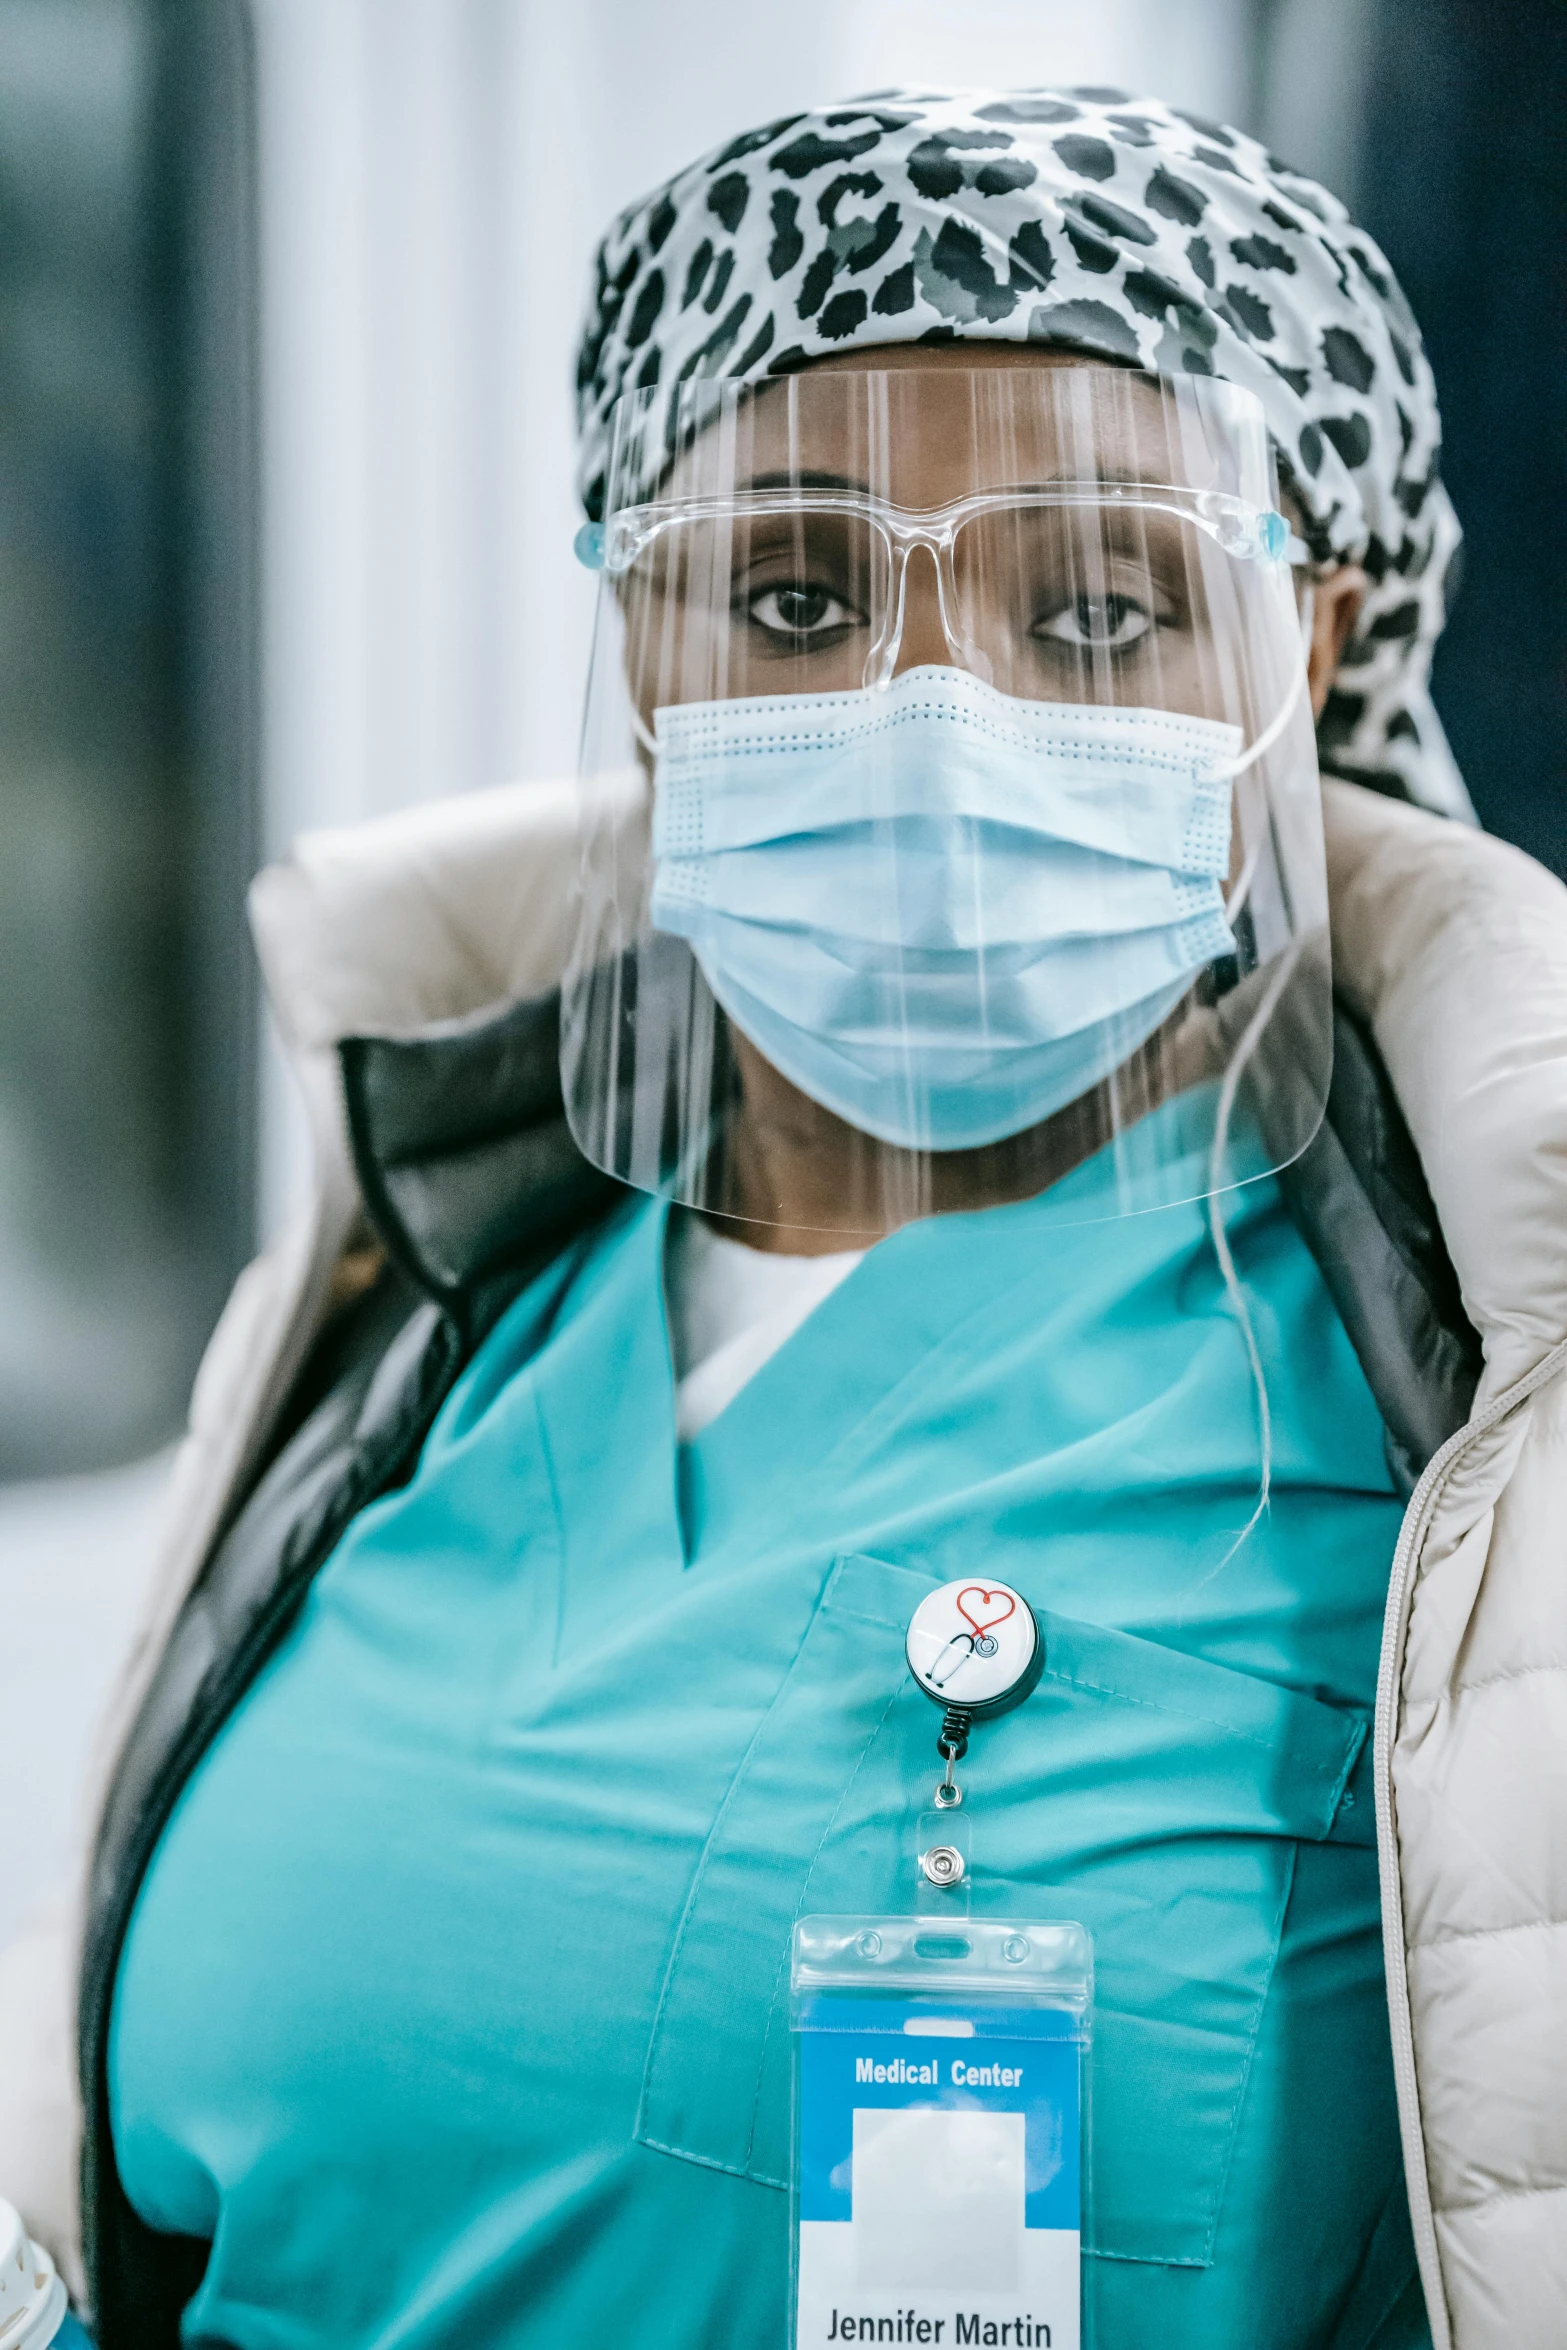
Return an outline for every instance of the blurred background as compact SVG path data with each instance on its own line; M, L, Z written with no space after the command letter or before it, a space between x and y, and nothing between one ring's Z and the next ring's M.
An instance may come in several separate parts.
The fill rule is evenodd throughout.
M238 1267L275 1228L306 1179L304 1125L260 1007L242 918L245 881L301 828L572 765L592 591L572 560L570 361L591 246L612 213L714 141L802 104L884 85L1118 85L1239 123L1340 192L1388 251L1423 323L1447 418L1447 476L1469 538L1464 583L1436 670L1436 696L1483 822L1567 874L1562 758L1567 626L1560 533L1567 515L1567 372L1561 256L1567 236L1567 12L1557 0L797 0L786 11L687 0L0 0L0 1597L11 1655L35 1660L11 1691L0 1817L50 1871L77 1796L83 1729L127 1636L166 1460L202 1345ZM0 1865L0 1933L18 1882Z

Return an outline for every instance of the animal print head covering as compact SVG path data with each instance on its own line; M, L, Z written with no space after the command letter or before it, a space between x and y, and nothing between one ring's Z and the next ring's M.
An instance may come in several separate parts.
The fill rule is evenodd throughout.
M1157 102L1099 88L1058 93L888 93L778 120L728 142L620 216L598 248L595 292L578 359L579 483L590 516L602 516L611 410L622 391L703 376L750 380L790 372L834 351L894 343L999 340L1059 344L1161 373L1211 372L1259 397L1314 557L1362 564L1371 589L1318 730L1323 766L1445 813L1469 815L1469 800L1427 692L1459 528L1439 476L1440 428L1434 385L1415 321L1384 257L1337 200L1241 133Z

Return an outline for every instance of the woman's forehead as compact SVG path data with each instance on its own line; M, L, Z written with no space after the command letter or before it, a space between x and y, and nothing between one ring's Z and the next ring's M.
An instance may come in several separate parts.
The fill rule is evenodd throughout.
M1224 487L1225 468L1209 431L1193 428L1193 416L1152 377L1054 352L998 351L997 356L913 351L856 353L755 387L727 416L700 434L676 462L667 487L677 496L717 496L762 488L859 487L914 511L935 508L979 491L1087 481L1148 482L1199 488Z

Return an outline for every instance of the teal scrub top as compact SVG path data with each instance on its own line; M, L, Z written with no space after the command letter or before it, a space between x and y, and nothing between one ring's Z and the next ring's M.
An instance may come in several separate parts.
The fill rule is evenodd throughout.
M410 1485L363 1512L319 1575L296 1626L185 1789L142 1887L119 1972L109 2057L113 2135L124 2188L146 2222L213 2242L184 2338L255 2350L534 2350L781 2345L786 2337L790 2107L786 1948L796 1915L909 1909L915 1825L937 1775L935 1708L910 1682L901 1647L909 1615L934 1583L982 1571L1022 1588L1041 1617L1046 1668L1024 1708L976 1729L967 1766L976 1877L995 1912L1086 1921L1097 1959L1084 2339L1101 2350L1389 2350L1424 2341L1406 2216L1384 1994L1368 1734L1388 1569L1400 1519L1375 1406L1315 1267L1270 1182L1247 1187L1228 1212L1272 1399L1272 1507L1237 1550L1259 1483L1256 1397L1200 1205L1087 1223L1108 1177L1094 1162L1033 1202L919 1222L879 1244L692 1445L677 1446L662 1279L665 1206L638 1199L535 1284L499 1323L441 1412Z

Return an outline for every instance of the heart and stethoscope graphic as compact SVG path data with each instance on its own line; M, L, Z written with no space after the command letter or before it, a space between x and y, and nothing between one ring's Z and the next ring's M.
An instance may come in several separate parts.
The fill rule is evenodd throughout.
M992 1628L1015 1616L1018 1602L1015 1594L1003 1586L990 1588L971 1584L957 1593L955 1605L970 1628L971 1655L991 1657L999 1650ZM978 1616L973 1612L976 1606L982 1611Z
M1020 1702L1036 1684L1044 1659L1038 1626L1026 1598L1006 1584L972 1578L949 1583L926 1595L907 1628L906 1651L911 1673L928 1696L945 1707L957 1706L978 1719Z

